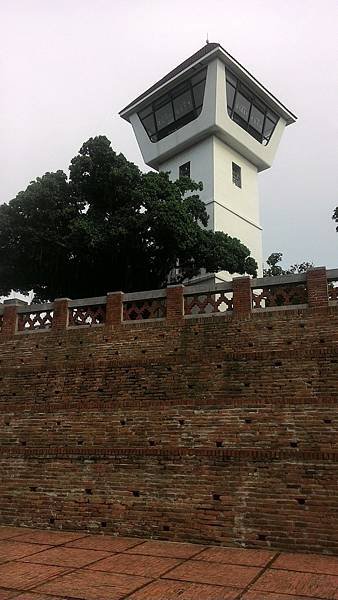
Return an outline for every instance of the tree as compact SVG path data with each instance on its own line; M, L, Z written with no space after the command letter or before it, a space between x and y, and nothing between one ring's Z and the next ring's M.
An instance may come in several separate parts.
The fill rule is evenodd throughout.
M308 262L298 263L292 265L287 269L283 269L279 263L282 261L283 255L282 253L272 253L266 261L267 267L264 271L264 277L273 276L278 276L290 274L303 273L307 272L311 268L313 267L313 263Z
M225 271L256 275L257 266L248 249L237 239L220 232L214 233L206 229L208 218L205 206L198 196L202 186L185 177L171 183L168 174L151 172L144 174L121 154L114 153L107 137L99 136L86 141L71 162L69 180L64 172L47 173L33 182L13 200L0 206L0 294L7 295L12 289L24 293L33 289L36 301L43 301L65 296L73 298L100 295L113 290L133 291L159 288L167 285L169 272L173 274L170 282L180 282L199 273L203 267L209 272Z
M338 207L336 207L333 214L332 218L337 224L338 222ZM338 224L336 227L336 231L338 232Z

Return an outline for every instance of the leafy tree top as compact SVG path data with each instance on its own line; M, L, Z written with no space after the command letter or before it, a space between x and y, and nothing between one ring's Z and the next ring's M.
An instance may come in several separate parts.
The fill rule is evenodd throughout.
M12 289L24 293L34 289L35 299L42 301L67 296L73 298L100 295L113 290L134 291L164 287L169 282L179 282L198 274L203 267L208 272L224 271L256 275L257 266L248 249L237 239L220 232L212 232L206 229L208 218L205 206L198 194L202 185L185 178L172 182L167 174L150 172L144 174L121 154L115 154L106 136L99 136L85 141L77 156L71 160L69 179L64 172L47 173L33 182L13 200L0 206L0 294L7 295Z

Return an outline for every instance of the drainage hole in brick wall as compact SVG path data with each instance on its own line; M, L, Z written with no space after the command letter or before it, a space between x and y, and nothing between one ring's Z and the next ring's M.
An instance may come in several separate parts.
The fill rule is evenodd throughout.
M37 491L37 487L35 486L30 486L29 489L31 492L35 492Z
M78 440L77 444L79 445L83 445L83 440Z
M85 491L86 494L88 495L92 495L92 489L90 488L86 488Z
M222 367L222 365L221 364L217 364L217 369L221 369Z
M245 423L250 424L252 423L252 419L248 418L245 418Z
M120 424L123 426L127 425L126 424L126 421L124 420L120 420Z
M266 541L267 537L266 534L258 534L257 539L261 541Z
M216 493L212 494L213 500L218 501L220 501L220 495L218 494L214 494Z
M298 442L290 442L290 447L295 448L299 447L298 446Z
M331 424L332 422L332 420L330 419L325 419L322 421L326 424Z
M179 425L182 426L185 424L185 421L182 419L179 420Z
M103 388L98 388L98 392L101 393L103 393L104 392Z
M103 528L107 526L107 522L103 521L102 523L101 521L101 527L103 527Z
M305 505L306 503L306 499L304 498L298 498L296 499L299 505Z
M273 326L272 325L268 325L267 328L268 330L272 330L273 328Z
M280 361L275 361L274 366L282 366L282 362Z
M216 447L220 448L221 447L223 446L223 442L221 441L216 441Z
M305 324L304 323L300 323L299 326L301 328L305 328Z
M136 497L140 497L140 491L136 490L135 490L133 491L132 492L133 496Z
M52 524L56 523L55 522L55 518L54 517L50 517L49 519L49 523Z
M13 392L12 396L16 396L16 392Z
M147 440L149 441L149 445L151 446L155 446L155 441L153 440Z
M320 343L323 343L321 344L325 343L325 339L320 339L320 341L319 339Z
M21 445L23 446L26 446L26 441L21 441Z
M37 350L39 348L39 344L36 344L35 347Z
M249 347L253 347L254 346L253 342L249 342L248 345Z
M163 527L163 531L169 531L170 528L168 527L170 526L164 525Z

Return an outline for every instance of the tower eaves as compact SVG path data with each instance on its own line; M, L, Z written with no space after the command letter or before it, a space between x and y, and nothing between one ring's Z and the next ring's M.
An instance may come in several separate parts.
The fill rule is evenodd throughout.
M217 57L221 59L224 64L229 68L245 83L249 85L251 89L267 101L271 108L284 118L287 125L295 122L297 117L270 92L246 69L218 43L207 43L196 52L185 60L145 91L123 109L119 113L121 117L128 121L130 115L141 108L146 100L157 92L161 93L165 92L167 87L185 73L188 72L198 65L203 65L208 63L213 59Z

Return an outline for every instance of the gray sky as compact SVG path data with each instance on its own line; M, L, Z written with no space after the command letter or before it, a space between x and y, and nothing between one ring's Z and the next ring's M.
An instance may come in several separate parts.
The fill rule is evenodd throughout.
M0 203L9 201L32 180L48 171L65 170L83 142L91 136L105 134L112 142L113 148L146 170L130 125L117 116L119 110L180 62L204 45L207 32L211 41L217 41L298 116L298 122L286 129L273 167L259 176L264 253L266 258L272 251L283 251L285 264L307 260L330 267L338 267L338 235L331 217L334 207L338 205L338 34L338 0L244 0L236 2L228 0L125 0L0 0Z

